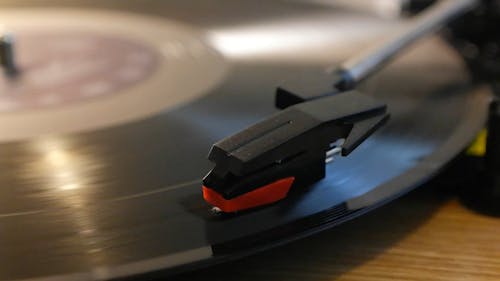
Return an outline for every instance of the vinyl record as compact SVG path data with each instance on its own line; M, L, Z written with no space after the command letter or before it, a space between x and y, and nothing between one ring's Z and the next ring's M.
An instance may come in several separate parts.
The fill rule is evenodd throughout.
M275 88L287 79L299 80L317 90L329 84L327 69L386 34L396 23L338 7L327 8L296 2L272 2L266 8L254 1L229 1L216 5L201 4L203 10L194 10L190 1L158 1L72 2L72 8L63 8L56 2L43 8L20 9L6 4L0 15L8 28L18 33L19 62L27 74L18 79L20 89L2 80L2 87L24 93L11 98L6 91L0 99L0 127L6 136L0 137L0 215L0 279L61 280L100 280L155 272L165 274L235 258L308 235L360 215L414 188L431 177L467 145L483 125L490 96L490 90L472 85L460 57L439 37L428 38L400 56L385 69L362 85L361 90L387 103L392 116L388 124L346 158L339 158L327 165L327 176L302 193L267 207L234 215L222 216L213 214L201 195L201 179L212 166L205 156L213 143L275 112L273 101ZM41 38L41 50L64 49L68 55L41 56L33 50L34 38ZM49 82L36 76L38 67L52 68L54 75ZM112 58L114 54L132 59L129 75L118 71L128 68L127 62ZM77 74L69 73L68 60L81 67ZM130 81L116 83L115 79L134 76ZM80 95L86 90L97 95ZM138 26L147 30L141 35ZM64 89L56 95L54 89Z

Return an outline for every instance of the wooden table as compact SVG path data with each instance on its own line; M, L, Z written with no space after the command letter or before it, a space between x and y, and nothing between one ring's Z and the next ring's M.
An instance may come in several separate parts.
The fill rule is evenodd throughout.
M303 240L231 263L218 266L179 276L175 280L249 280L256 281L279 280L321 281L330 280L500 280L500 218L487 217L465 208L451 192L444 193L431 186L419 189L369 214L338 227Z

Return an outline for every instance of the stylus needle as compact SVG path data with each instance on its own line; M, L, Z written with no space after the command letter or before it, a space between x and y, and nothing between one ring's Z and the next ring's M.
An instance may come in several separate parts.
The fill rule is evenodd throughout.
M272 203L285 197L291 188L298 187L303 188L323 178L325 174L325 161L332 156L332 143L342 155L346 156L388 119L385 104L354 91L352 91L320 99L304 102L290 107L236 134L214 144L209 154L209 159L215 163L215 168L203 179L203 193L205 201L225 212L234 212Z

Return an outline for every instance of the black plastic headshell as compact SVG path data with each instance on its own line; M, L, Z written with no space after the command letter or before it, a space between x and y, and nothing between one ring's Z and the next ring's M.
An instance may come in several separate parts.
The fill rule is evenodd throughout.
M345 139L340 149L343 156L347 155L386 121L389 116L386 112L386 105L369 96L363 95L356 91L351 91L302 102L288 107L266 119L214 144L208 157L216 165L203 180L204 188L208 188L222 196L224 200L229 200L281 179L294 177L293 185L309 185L317 181L325 176L325 168L326 152L331 149L331 144L340 139Z

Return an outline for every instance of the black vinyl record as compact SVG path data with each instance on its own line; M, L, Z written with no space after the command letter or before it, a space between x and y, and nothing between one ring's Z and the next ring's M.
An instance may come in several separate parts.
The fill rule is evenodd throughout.
M201 179L212 167L206 156L211 144L275 112L273 105L274 89L287 79L299 80L317 90L328 90L328 68L383 37L398 22L339 7L327 7L297 2L277 1L264 5L251 1L225 1L216 5L201 4L194 10L195 1L140 1L81 2L52 1L43 8L6 5L0 11L0 20L18 36L20 64L25 73L14 86L7 78L1 81L3 87L23 94L25 98L0 97L0 130L7 132L0 142L0 279L71 280L97 280L130 276L159 271L168 273L238 257L310 234L358 216L408 191L429 179L464 148L484 124L490 93L488 89L471 84L462 60L448 44L438 37L427 38L400 56L381 72L362 84L360 90L387 103L391 118L387 125L346 158L338 158L327 166L327 177L300 193L270 206L238 214L222 216L213 214L201 195ZM32 55L35 49L60 50L44 57ZM70 62L82 67L73 73ZM36 80L40 73L56 73Z

